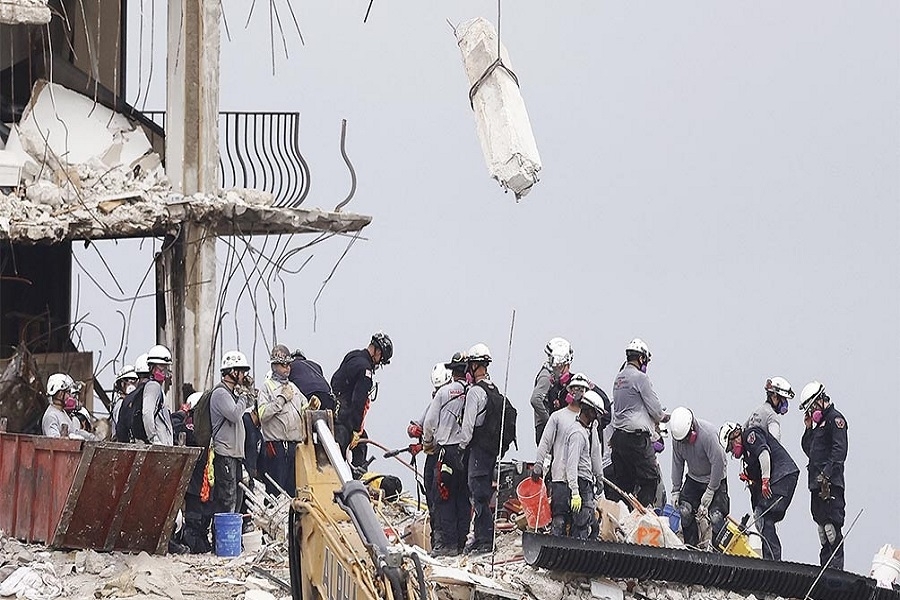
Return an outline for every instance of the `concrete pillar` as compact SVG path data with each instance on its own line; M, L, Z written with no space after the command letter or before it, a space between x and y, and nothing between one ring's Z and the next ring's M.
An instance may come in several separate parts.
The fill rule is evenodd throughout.
M174 189L186 195L197 193L216 193L218 186L218 166L219 58L221 9L219 0L168 0L166 152L166 171ZM204 227L185 223L167 258L168 270L167 309L173 317L166 323L166 336L175 360L172 397L180 398L182 382L190 382L200 391L212 384L215 368L210 368L215 346L216 273L215 238Z

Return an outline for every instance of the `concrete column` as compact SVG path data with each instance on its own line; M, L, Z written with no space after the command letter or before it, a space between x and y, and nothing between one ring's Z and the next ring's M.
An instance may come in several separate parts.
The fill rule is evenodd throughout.
M218 186L219 47L220 43L219 23L221 12L219 0L168 0L167 104L166 125L166 171L174 189L186 195L197 193L216 193ZM182 382L190 382L200 391L211 385L215 368L210 369L215 344L216 272L215 237L201 226L185 223L176 243L172 246L168 284L167 302L173 316L166 324L166 336L175 360L172 397L180 398Z

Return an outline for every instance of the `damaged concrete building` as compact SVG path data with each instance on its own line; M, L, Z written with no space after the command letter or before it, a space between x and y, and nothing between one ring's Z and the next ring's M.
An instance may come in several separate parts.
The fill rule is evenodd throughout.
M126 103L127 0L1 0L0 5L0 323L0 360L5 364L19 347L33 353L44 378L55 369L69 370L76 379L91 381L94 370L90 353L76 353L71 340L72 242L135 238L161 238L163 250L156 255L156 338L171 348L175 363L174 390L186 381L203 387L212 381L216 300L216 238L289 234L355 234L372 220L368 216L301 206L309 191L309 173L299 149L299 113L219 113L218 81L220 4L175 0L168 1L168 55L182 57L166 64L166 112L145 113ZM22 416L23 407L10 407L9 394L0 394L0 416ZM28 384L38 403L43 382L36 380ZM10 421L10 428L26 426L21 418ZM84 402L90 409L91 393L86 389ZM219 135L222 123L229 135ZM101 386L93 386L103 399Z

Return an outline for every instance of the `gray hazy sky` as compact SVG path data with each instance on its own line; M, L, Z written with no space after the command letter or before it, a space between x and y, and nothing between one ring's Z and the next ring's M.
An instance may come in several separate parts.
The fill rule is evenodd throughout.
M347 209L372 215L375 221L349 253L319 300L317 330L313 332L312 300L346 243L335 239L318 248L308 268L288 280L289 324L280 341L304 348L331 373L347 350L365 345L372 331L384 328L396 343L395 361L380 373L381 392L367 422L371 436L390 446L403 445L407 420L421 412L430 396L429 373L434 363L481 340L494 350L494 381L504 380L511 310L517 311L507 393L519 409L520 450L512 455L532 460L534 449L529 393L548 338L562 334L575 346L574 371L584 371L608 391L631 337L644 337L655 356L649 372L660 397L670 409L684 404L709 421L742 420L764 399L763 384L768 376L784 375L798 392L810 379L819 378L849 422L847 521L866 509L848 541L846 568L864 573L882 543L900 544L897 393L900 388L900 9L896 2L592 3L505 2L501 32L519 80L544 166L540 182L519 205L489 178L478 142L459 50L448 24L481 15L496 23L496 3L375 1L368 24L361 23L367 2L294 2L307 45L288 31L289 61L278 56L276 77L271 76L267 3L258 3L249 30L243 30L249 2L224 2L234 40L223 42L221 109L301 111L301 146L313 170L309 204L331 209L348 193L349 178L338 153L341 117L349 120L348 151L359 174L359 190ZM816 562L819 543L802 480L781 530L786 560ZM102 245L134 290L150 258L149 244L124 243L116 253ZM164 18L157 10L156 62L147 108L163 108ZM802 423L795 404L782 421L786 446L802 469L806 461L800 449ZM739 462L729 462L732 515L749 512L749 498L738 480ZM82 276L80 312L92 311L96 321L109 306ZM134 320L129 360L151 341L150 321ZM132 90L138 89L136 13L129 34ZM148 86L150 0L146 0L142 86ZM243 303L241 347L249 353L253 325ZM260 373L267 367L261 341L254 358ZM669 488L669 449L660 458ZM103 269L79 247L89 269ZM229 327L223 345L233 347L236 337ZM275 0L285 23L287 4Z

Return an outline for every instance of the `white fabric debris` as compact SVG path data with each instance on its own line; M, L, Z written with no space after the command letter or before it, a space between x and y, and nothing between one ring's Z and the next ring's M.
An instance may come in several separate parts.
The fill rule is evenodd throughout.
M518 86L510 74L501 68L497 68L479 84L471 103L475 114L477 132L490 173L503 188L512 190L518 200L526 195L538 180L538 174L542 167L527 111ZM497 59L498 38L496 31L491 23L482 18L476 18L460 25L455 31L470 85L475 86ZM512 66L505 48L501 48L502 64L512 71Z
M0 24L15 25L42 25L48 23L51 18L51 13L46 0L0 0Z
M53 565L48 563L36 563L29 566L21 566L9 575L0 585L0 596L22 598L30 600L49 600L63 594L62 583L56 575Z
M888 544L883 546L874 557L870 573L870 577L876 580L878 587L891 589L894 583L900 582L900 550L896 549L892 546Z

